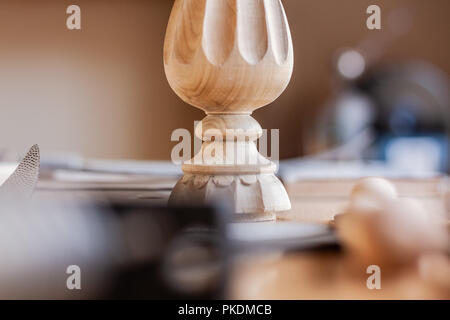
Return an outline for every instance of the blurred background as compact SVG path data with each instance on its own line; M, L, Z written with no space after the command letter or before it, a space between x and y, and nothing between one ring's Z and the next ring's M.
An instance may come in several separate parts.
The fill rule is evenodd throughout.
M82 9L82 31L71 31L66 28L66 9L73 1L51 0L3 0L0 4L0 148L23 151L34 143L39 143L43 153L74 152L86 157L168 160L174 143L169 141L172 131L177 128L193 129L193 121L204 118L202 112L183 103L171 90L164 76L162 52L165 30L173 1L163 0L102 0L80 0L75 3ZM448 33L450 29L448 17L450 2L446 0L423 1L419 0L320 0L283 0L291 28L296 56L293 78L286 92L270 106L256 111L254 115L264 128L280 128L280 155L282 159L319 153L344 143L369 124L376 134L377 144L363 155L373 158L389 157L398 150L408 149L408 142L417 145L417 141L401 141L399 148L389 152L393 137L432 137L432 142L422 140L424 149L437 158L428 166L446 168L446 124L449 114L447 76L450 70ZM372 4L380 5L382 12L382 30L368 30L366 8Z
M230 224L231 209L220 203L204 208L167 209L165 205L182 169L168 161L112 161L107 159L168 160L175 142L170 142L173 129L185 128L193 132L194 121L204 118L203 112L182 102L170 88L164 73L163 50L165 31L173 0L38 0L1 0L0 5L0 213L0 298L166 297L175 298L216 297L251 298L448 298L450 263L447 238L422 221L422 217L439 218L439 226L448 230L450 195L448 184L450 121L449 79L450 67L449 18L450 0L283 0L291 29L295 52L294 77L284 94L271 105L254 112L263 129L280 129L280 176L285 184L294 209L277 215L277 224ZM393 252L399 262L398 277L391 277L381 295L373 295L366 289L366 273L351 273L354 262L342 253L349 248L335 235L336 215L345 212L357 178L379 176L391 179L402 200L416 201L421 209L382 207L378 218L389 227L382 231L387 242L370 245L374 252ZM65 290L66 266L78 262L89 280L80 295ZM82 31L66 29L66 8L73 3L81 7ZM367 8L375 3L381 7L381 31L366 28ZM425 235L439 244L439 248L423 248ZM351 231L361 229L361 224L348 229L350 239L361 239ZM32 205L18 196L34 192ZM17 166L22 154L34 144L22 163ZM393 222L396 209L406 214ZM253 260L254 252L260 252L264 260ZM284 259L280 252L296 253ZM416 239L404 247L403 239ZM377 228L365 233L379 235ZM251 252L249 261L239 259Z

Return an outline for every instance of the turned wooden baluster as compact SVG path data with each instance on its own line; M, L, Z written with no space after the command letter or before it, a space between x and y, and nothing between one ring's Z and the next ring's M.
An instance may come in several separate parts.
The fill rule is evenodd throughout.
M273 220L276 212L290 210L290 202L284 187L274 174L276 166L258 153L255 142L262 134L261 126L250 116L253 111L272 102L284 91L290 80L293 68L293 47L287 19L280 0L176 0L170 18L165 39L164 58L166 75L172 89L186 102L205 111L207 116L196 129L196 134L204 141L201 152L183 166L184 176L175 187L170 198L171 203L198 201L206 202L218 196L230 196L233 200L237 219L250 221Z

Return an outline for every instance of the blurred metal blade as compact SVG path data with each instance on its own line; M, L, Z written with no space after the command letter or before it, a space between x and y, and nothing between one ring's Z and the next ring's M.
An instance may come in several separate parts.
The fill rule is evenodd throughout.
M38 145L33 145L30 149L27 154L10 177L0 187L0 197L27 198L31 197L39 177L40 161L40 153Z

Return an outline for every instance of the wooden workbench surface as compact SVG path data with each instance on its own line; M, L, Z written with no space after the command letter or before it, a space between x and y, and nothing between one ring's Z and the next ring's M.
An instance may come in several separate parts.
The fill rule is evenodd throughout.
M299 221L318 223L328 223L333 219L335 215L343 211L348 201L348 197L356 179L331 179L329 180L310 180L287 184L287 188L292 204L292 210L290 211L278 214L278 219L282 220ZM394 179L390 180L396 186L400 197L416 199L427 211L442 215L446 211L445 204L448 197L448 181L446 177L441 178L425 179Z

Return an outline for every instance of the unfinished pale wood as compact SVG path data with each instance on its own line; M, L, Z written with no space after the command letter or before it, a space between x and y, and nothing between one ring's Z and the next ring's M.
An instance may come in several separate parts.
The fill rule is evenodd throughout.
M164 52L165 72L171 88L186 102L205 111L208 115L196 130L196 135L204 141L200 153L182 167L185 175L175 187L171 197L171 203L198 201L204 202L227 195L233 199L235 210L241 220L266 220L275 218L275 212L289 210L290 202L284 187L274 174L276 166L258 153L255 142L262 134L261 126L249 115L255 110L272 102L284 91L290 80L293 68L293 47L287 19L280 0L176 0L167 29Z
M355 183L355 179L331 179L303 180L300 181L287 183L286 187L288 192L291 197L348 197ZM394 184L401 197L430 197L443 196L449 187L450 183L448 179L444 176L442 177L419 179L404 179L397 178L389 179L390 182Z

